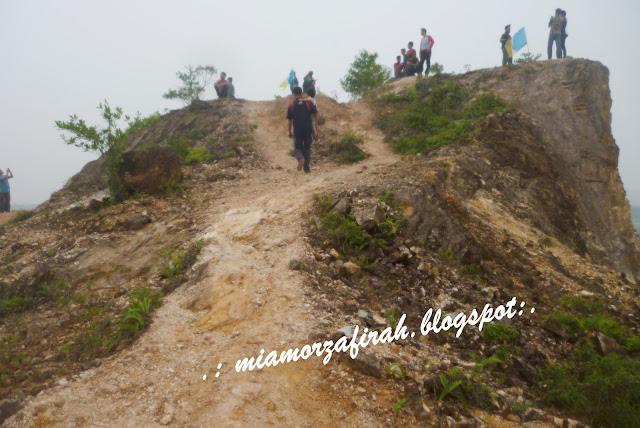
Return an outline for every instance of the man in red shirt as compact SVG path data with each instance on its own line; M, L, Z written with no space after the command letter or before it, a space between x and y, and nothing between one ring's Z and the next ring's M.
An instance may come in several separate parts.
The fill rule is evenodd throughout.
M220 80L214 83L214 87L219 98L228 98L229 82L230 81L226 80L226 74L227 73L223 72L220 75Z
M406 55L407 67L406 76L414 76L417 71L417 64L418 64L416 51L413 47L413 42L408 42L408 49Z

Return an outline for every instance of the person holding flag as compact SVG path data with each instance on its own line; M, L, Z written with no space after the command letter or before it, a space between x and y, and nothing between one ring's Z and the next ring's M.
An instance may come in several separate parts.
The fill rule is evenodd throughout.
M294 70L291 70L289 76L288 81L291 91L292 95L294 92L294 88L298 87L299 85L299 83L295 73Z
M502 66L506 66L508 64L512 64L513 53L512 38L510 35L510 25L505 25L505 32L500 38L502 53L503 53Z

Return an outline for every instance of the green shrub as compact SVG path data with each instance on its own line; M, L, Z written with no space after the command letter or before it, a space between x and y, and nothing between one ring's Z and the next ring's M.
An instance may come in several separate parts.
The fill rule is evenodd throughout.
M479 119L495 112L505 112L509 110L509 104L504 101L498 96L491 94L480 94L477 98L467 109L466 114L468 118Z
M329 212L321 218L321 223L324 228L325 234L330 240L334 247L338 248L341 253L350 253L360 251L368 246L370 239L370 235L361 228L356 221L354 215L344 215L334 212Z
M451 81L439 84L435 81L423 79L406 93L401 95L385 94L379 98L375 122L385 133L395 151L404 155L424 153L443 146L470 142L477 131L476 121L496 111L507 111L509 105L493 94L481 94L470 104L471 92L463 86Z
M12 220L12 223L18 223L26 220L32 217L36 213L32 210L18 210L15 216Z
M519 333L514 327L505 324L499 323L494 323L486 324L483 328L483 338L486 342L493 343L509 343L518 337Z
M539 242L539 244L545 247L550 247L554 245L552 238L551 238L547 236L546 237L540 238L538 242Z
M354 163L362 160L369 156L369 154L362 150L360 147L364 142L362 138L350 131L346 131L341 137L340 142L331 143L328 148L329 155L334 159L340 163Z
M211 161L212 157L211 153L205 148L195 147L197 148L191 147L187 148L187 153L183 162L188 165L190 164L197 163L205 164Z
M640 412L640 362L614 353L603 356L599 356L590 340L582 340L575 345L572 356L567 362L547 365L540 373L542 388L538 394L543 401L579 418L587 418L589 423L596 426L638 426L637 416Z

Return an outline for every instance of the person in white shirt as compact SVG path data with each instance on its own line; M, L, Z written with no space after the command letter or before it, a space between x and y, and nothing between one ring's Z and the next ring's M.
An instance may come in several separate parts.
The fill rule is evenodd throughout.
M422 37L420 45L420 58L419 73L417 74L421 74L424 70L427 76L430 68L431 51L433 47L434 42L433 38L429 35L428 36L426 28L422 28L421 33ZM424 68L424 64L426 61L426 71Z

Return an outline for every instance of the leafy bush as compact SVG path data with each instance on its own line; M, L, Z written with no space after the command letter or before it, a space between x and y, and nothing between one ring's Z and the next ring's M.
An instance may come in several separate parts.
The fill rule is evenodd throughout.
M210 152L205 148L199 148L190 147L187 151L184 161L185 164L202 163L202 164L207 163L211 160L212 156Z
M539 242L539 244L545 247L549 247L553 246L553 241L550 237L546 236L547 237L540 238L538 242Z
M567 362L547 365L540 373L542 389L538 392L542 400L580 418L588 418L590 424L597 426L638 426L637 416L640 412L640 361L627 358L614 353L603 356L599 356L590 340L582 340L575 345L571 359Z
M383 85L391 76L391 70L376 63L378 57L378 53L370 53L363 49L356 57L354 61L351 65L347 73L341 81L342 88L354 98L359 98L365 95L371 91Z
M354 163L364 159L370 155L364 151L359 147L364 143L363 139L350 131L346 131L341 137L339 142L330 143L328 150L331 157L342 163Z
M348 253L360 251L367 247L371 236L361 228L356 221L354 215L344 215L334 212L329 212L321 218L321 223L325 230L325 234L331 241L334 246L338 248L341 253Z
M480 94L477 98L467 109L467 116L474 119L485 117L494 112L505 112L509 110L509 104L496 95L490 94Z
M491 323L483 326L483 338L486 342L493 343L509 343L519 336L519 332L513 327L505 324L499 323Z

